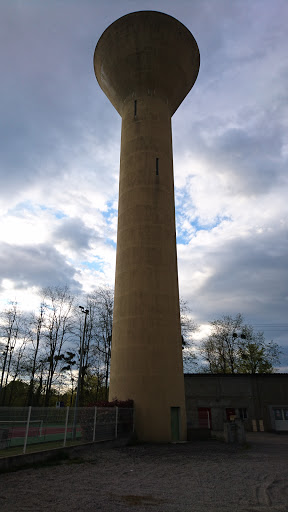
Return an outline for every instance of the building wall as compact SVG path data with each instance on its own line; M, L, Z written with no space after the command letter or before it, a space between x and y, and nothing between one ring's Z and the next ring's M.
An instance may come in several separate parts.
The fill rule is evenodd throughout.
M280 431L288 430L288 374L257 374L253 375L243 374L188 374L184 375L185 384L187 425L189 430L204 428L205 424L205 413L207 409L207 421L206 428L217 430L223 430L227 415L232 414L234 409L237 417L242 417L246 430Z

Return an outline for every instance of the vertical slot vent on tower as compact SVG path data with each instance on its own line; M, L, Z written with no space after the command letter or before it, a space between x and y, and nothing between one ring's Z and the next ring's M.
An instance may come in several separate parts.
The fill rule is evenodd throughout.
M156 176L160 175L159 174L159 158L156 158Z
M134 119L136 117L137 113L137 100L134 100Z

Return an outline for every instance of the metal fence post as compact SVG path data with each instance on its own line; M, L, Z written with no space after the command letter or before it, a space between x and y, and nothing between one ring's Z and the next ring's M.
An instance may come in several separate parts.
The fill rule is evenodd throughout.
M94 418L93 433L93 442L95 442L96 425L97 417L97 406L95 407Z
M65 430L64 437L64 441L63 445L64 447L66 446L67 430L68 425L69 411L69 406L67 406L66 413Z
M41 424L40 422L40 426L39 437L42 437L43 427L43 420L40 420Z
M115 424L115 439L117 439L118 435L118 406L116 406Z
M26 452L26 448L27 442L29 431L29 426L30 422L31 412L32 407L30 406L29 405L28 412L27 422L26 425L26 429L24 442L23 453L24 455Z

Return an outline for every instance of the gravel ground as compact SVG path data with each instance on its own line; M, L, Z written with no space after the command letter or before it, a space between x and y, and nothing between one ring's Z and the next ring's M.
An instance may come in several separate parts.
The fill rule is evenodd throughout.
M40 512L44 511L63 512L96 512L146 511L163 512L227 512L232 510L242 512L288 512L288 436L262 433L257 434L248 434L246 447L239 447L215 441L194 442L185 444L159 445L116 446L96 444L91 448L86 448L75 458L58 465L23 470L0 475L0 512Z

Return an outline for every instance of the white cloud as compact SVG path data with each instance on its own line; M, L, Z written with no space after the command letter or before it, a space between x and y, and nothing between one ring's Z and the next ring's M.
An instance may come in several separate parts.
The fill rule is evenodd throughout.
M195 86L173 117L173 136L180 292L190 302L196 320L203 322L202 335L209 320L219 313L247 312L253 321L285 322L287 270L287 124L288 59L286 42L288 7L286 0L234 0L217 0L217 11L212 0L177 3L165 0L148 1L145 7L169 13L185 23L195 36L200 49L201 67ZM0 300L6 301L7 296L36 297L38 288L46 284L68 283L75 291L90 290L99 284L114 284L121 119L99 88L94 76L92 60L95 45L103 30L118 17L132 10L129 0L106 3L85 1L72 3L67 18L67 7L52 1L44 5L34 2L24 8L20 2L4 6L0 22L0 28L4 42L0 56L2 73L1 97L5 99L1 111L0 139L2 144L0 162L1 186L0 270L1 288ZM133 10L142 9L143 5L136 0Z

